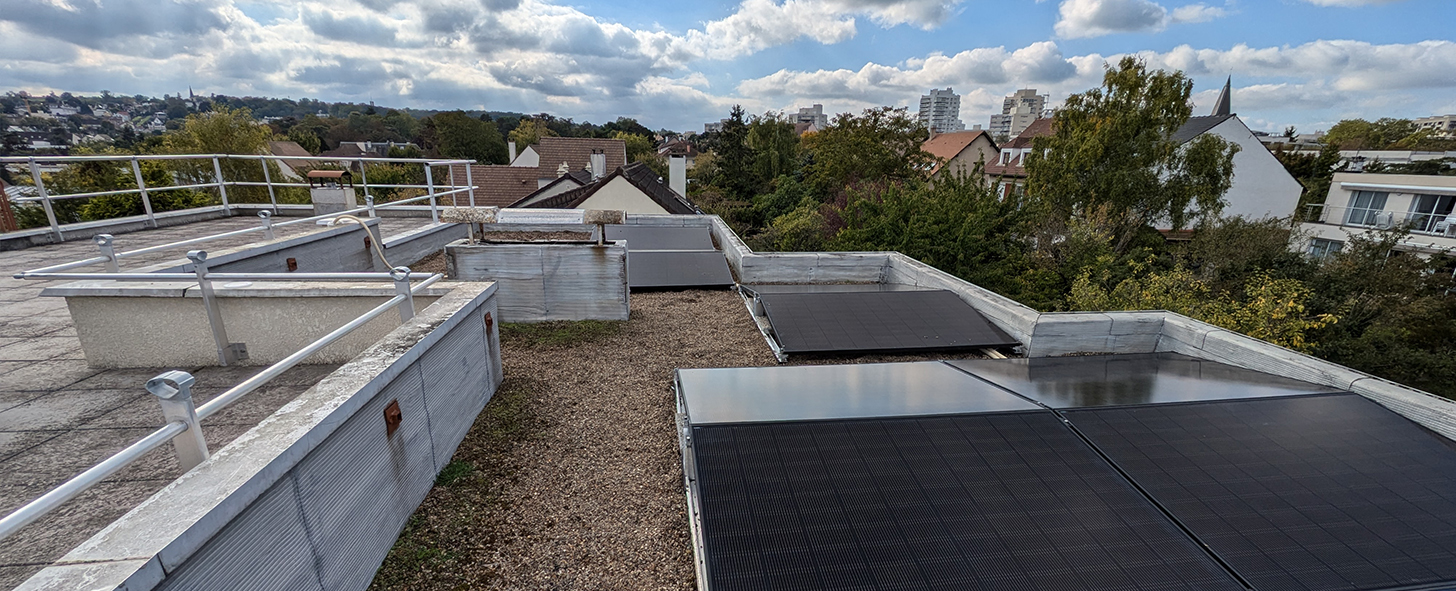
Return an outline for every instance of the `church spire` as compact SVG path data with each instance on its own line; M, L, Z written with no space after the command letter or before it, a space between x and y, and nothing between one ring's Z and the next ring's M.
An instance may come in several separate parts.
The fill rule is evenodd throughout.
M1217 100L1211 115L1216 116L1225 116L1231 114L1231 77L1230 75Z

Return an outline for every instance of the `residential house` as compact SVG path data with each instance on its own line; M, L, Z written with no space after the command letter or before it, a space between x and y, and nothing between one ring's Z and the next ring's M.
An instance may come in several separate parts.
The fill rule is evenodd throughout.
M321 161L311 160L277 160L276 162L286 178L290 180L299 180L303 178L302 169L317 167ZM276 156L303 157L309 157L313 155L297 143L292 141L270 141L268 144L269 154Z
M527 197L509 207L522 207L556 209L602 209L621 210L631 214L701 214L700 210L682 194L686 187L673 188L645 164L638 162L617 168L609 175L593 180L582 186L562 192L544 199Z
M657 152L658 156L667 159L674 157L681 157L685 158L686 167L690 169L695 166L695 159L698 154L697 148L687 141L679 137L675 137L667 140L658 148Z
M611 171L626 165L625 141L618 139L544 137L535 145L527 147L512 159L512 165L470 165L468 180L465 166L451 166L452 181L455 186L466 186L471 183L481 188L475 192L475 204L504 207L519 202L567 175L585 172L587 181L605 176ZM570 189L569 182L557 183L552 190ZM577 174L573 178L579 178L584 175Z
M1173 134L1173 141L1183 144L1206 134L1212 134L1240 147L1234 158L1234 173L1231 186L1224 197L1226 204L1222 212L1224 217L1241 216L1251 219L1279 218L1293 215L1303 188L1259 139L1230 109L1230 85L1226 86L1212 115L1192 117ZM1053 134L1054 119L1040 119L1001 149L1000 156L995 165L987 167L987 176L999 182L1003 193L1025 185L1025 157L1031 153L1034 138Z
M990 135L984 130L975 130L937 134L922 144L922 151L929 153L940 160L931 171L932 176L947 174L964 176L973 173L978 164L990 164L996 161L998 154L998 149Z
M1456 249L1456 217L1453 213L1453 206L1456 202L1456 177L1359 173L1336 173L1323 203L1312 204L1301 228L1308 236L1303 245L1305 251L1316 256L1324 256L1341 249L1352 236L1374 231L1408 228L1410 232L1396 249L1424 255Z

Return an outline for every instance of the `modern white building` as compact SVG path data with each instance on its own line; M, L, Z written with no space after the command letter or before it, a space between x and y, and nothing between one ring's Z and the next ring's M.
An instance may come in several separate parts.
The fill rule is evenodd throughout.
M1416 119L1413 122L1419 131L1431 131L1435 137L1451 139L1456 137L1456 114L1450 114L1446 115L1436 116Z
M1036 89L1022 89L1003 99L1002 114L991 116L988 132L994 137L1011 138L1016 137L1036 120L1051 116L1046 106L1051 96L1037 93Z
M933 133L940 133L960 131L965 130L965 124L959 119L960 103L960 96L954 93L951 87L944 89L932 89L930 93L921 97L918 115L919 121Z
M1368 232L1407 228L1410 232L1397 248L1426 255L1456 248L1456 217L1453 213L1453 206L1456 202L1456 177L1444 176L1378 174L1366 173L1336 173L1333 178L1330 189L1323 203L1311 204L1302 228L1308 236L1303 247L1312 255L1323 256L1341 249L1352 236Z
M823 105L815 103L810 107L800 108L794 118L794 123L799 124L810 124L810 130L815 131L823 130L828 127L829 118L823 111Z

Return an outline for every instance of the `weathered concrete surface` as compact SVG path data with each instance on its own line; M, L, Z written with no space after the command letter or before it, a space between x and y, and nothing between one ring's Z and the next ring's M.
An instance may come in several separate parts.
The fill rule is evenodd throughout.
M88 367L63 299L38 297L42 289L65 282L13 280L11 273L96 256L96 247L86 240L0 252L0 408L0 514L6 514L127 445L160 422L160 409L141 386L145 380L167 369L197 370L199 404L260 369L175 367L102 371ZM175 478L170 448L164 448L0 544L0 590L14 587ZM301 366L203 423L210 445L220 446L294 397L331 370L332 366ZM115 244L122 251L256 226L257 217L242 216L118 235ZM122 260L123 269L135 269L179 258L175 250ZM384 222L385 235L428 223L428 219L392 218ZM239 246L261 238L259 233L207 243L203 248L217 250ZM301 224L277 229L278 238L316 231L318 227Z

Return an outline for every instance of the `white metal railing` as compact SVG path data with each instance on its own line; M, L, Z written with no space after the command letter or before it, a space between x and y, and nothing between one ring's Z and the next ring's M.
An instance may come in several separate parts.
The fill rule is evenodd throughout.
M468 192L470 206L475 207L475 190L471 170L474 160L411 158L299 156L216 154L195 154L191 155L105 155L0 157L0 164L27 164L38 196L16 198L18 202L39 202L44 210L52 233L58 242L65 239L53 205L55 201L117 195L136 194L140 196L148 227L158 227L150 195L154 192L199 189L217 189L223 210L230 215L234 207L227 194L227 187L267 187L274 214L278 211L276 188L309 187L308 183L273 180L267 164L272 161L336 162L345 165L358 164L361 173L359 186L364 190L366 205L349 212L367 212L374 218L376 207L370 189L423 189L427 194L412 199L393 201L377 207L390 207L429 199L433 221L438 223L438 199ZM63 163L106 162L129 163L137 184L134 188L64 194L49 194L40 169L40 164ZM203 165L211 162L213 181L181 185L147 186L140 165L140 161L180 161L194 160ZM413 164L422 166L425 174L425 184L368 183L367 163ZM264 182L225 179L221 165L222 160L257 160L262 170ZM453 179L447 184L434 183L433 167L464 165L466 181L464 186L455 186Z
M223 365L245 359L245 352L228 341L211 288L212 281L393 281L396 293L392 298L226 391L201 406L194 406L191 396L192 376L183 371L169 371L148 380L144 387L158 398L167 424L24 506L0 519L0 541L6 538L139 459L146 454L170 442L174 444L180 468L185 473L210 457L199 421L216 413L331 344L391 309L397 310L403 323L414 317L413 295L442 279L442 274L433 274L412 286L410 269L398 266L390 273L214 273L206 271L206 252L194 251L188 254L196 269L195 273L69 273L41 270L15 274L20 279L101 279L123 281L194 281L198 283Z
M1304 222L1384 230L1405 228L1416 234L1449 237L1456 237L1456 214L1441 214L1414 212L1403 212L1381 209L1335 206L1324 204L1308 204Z

